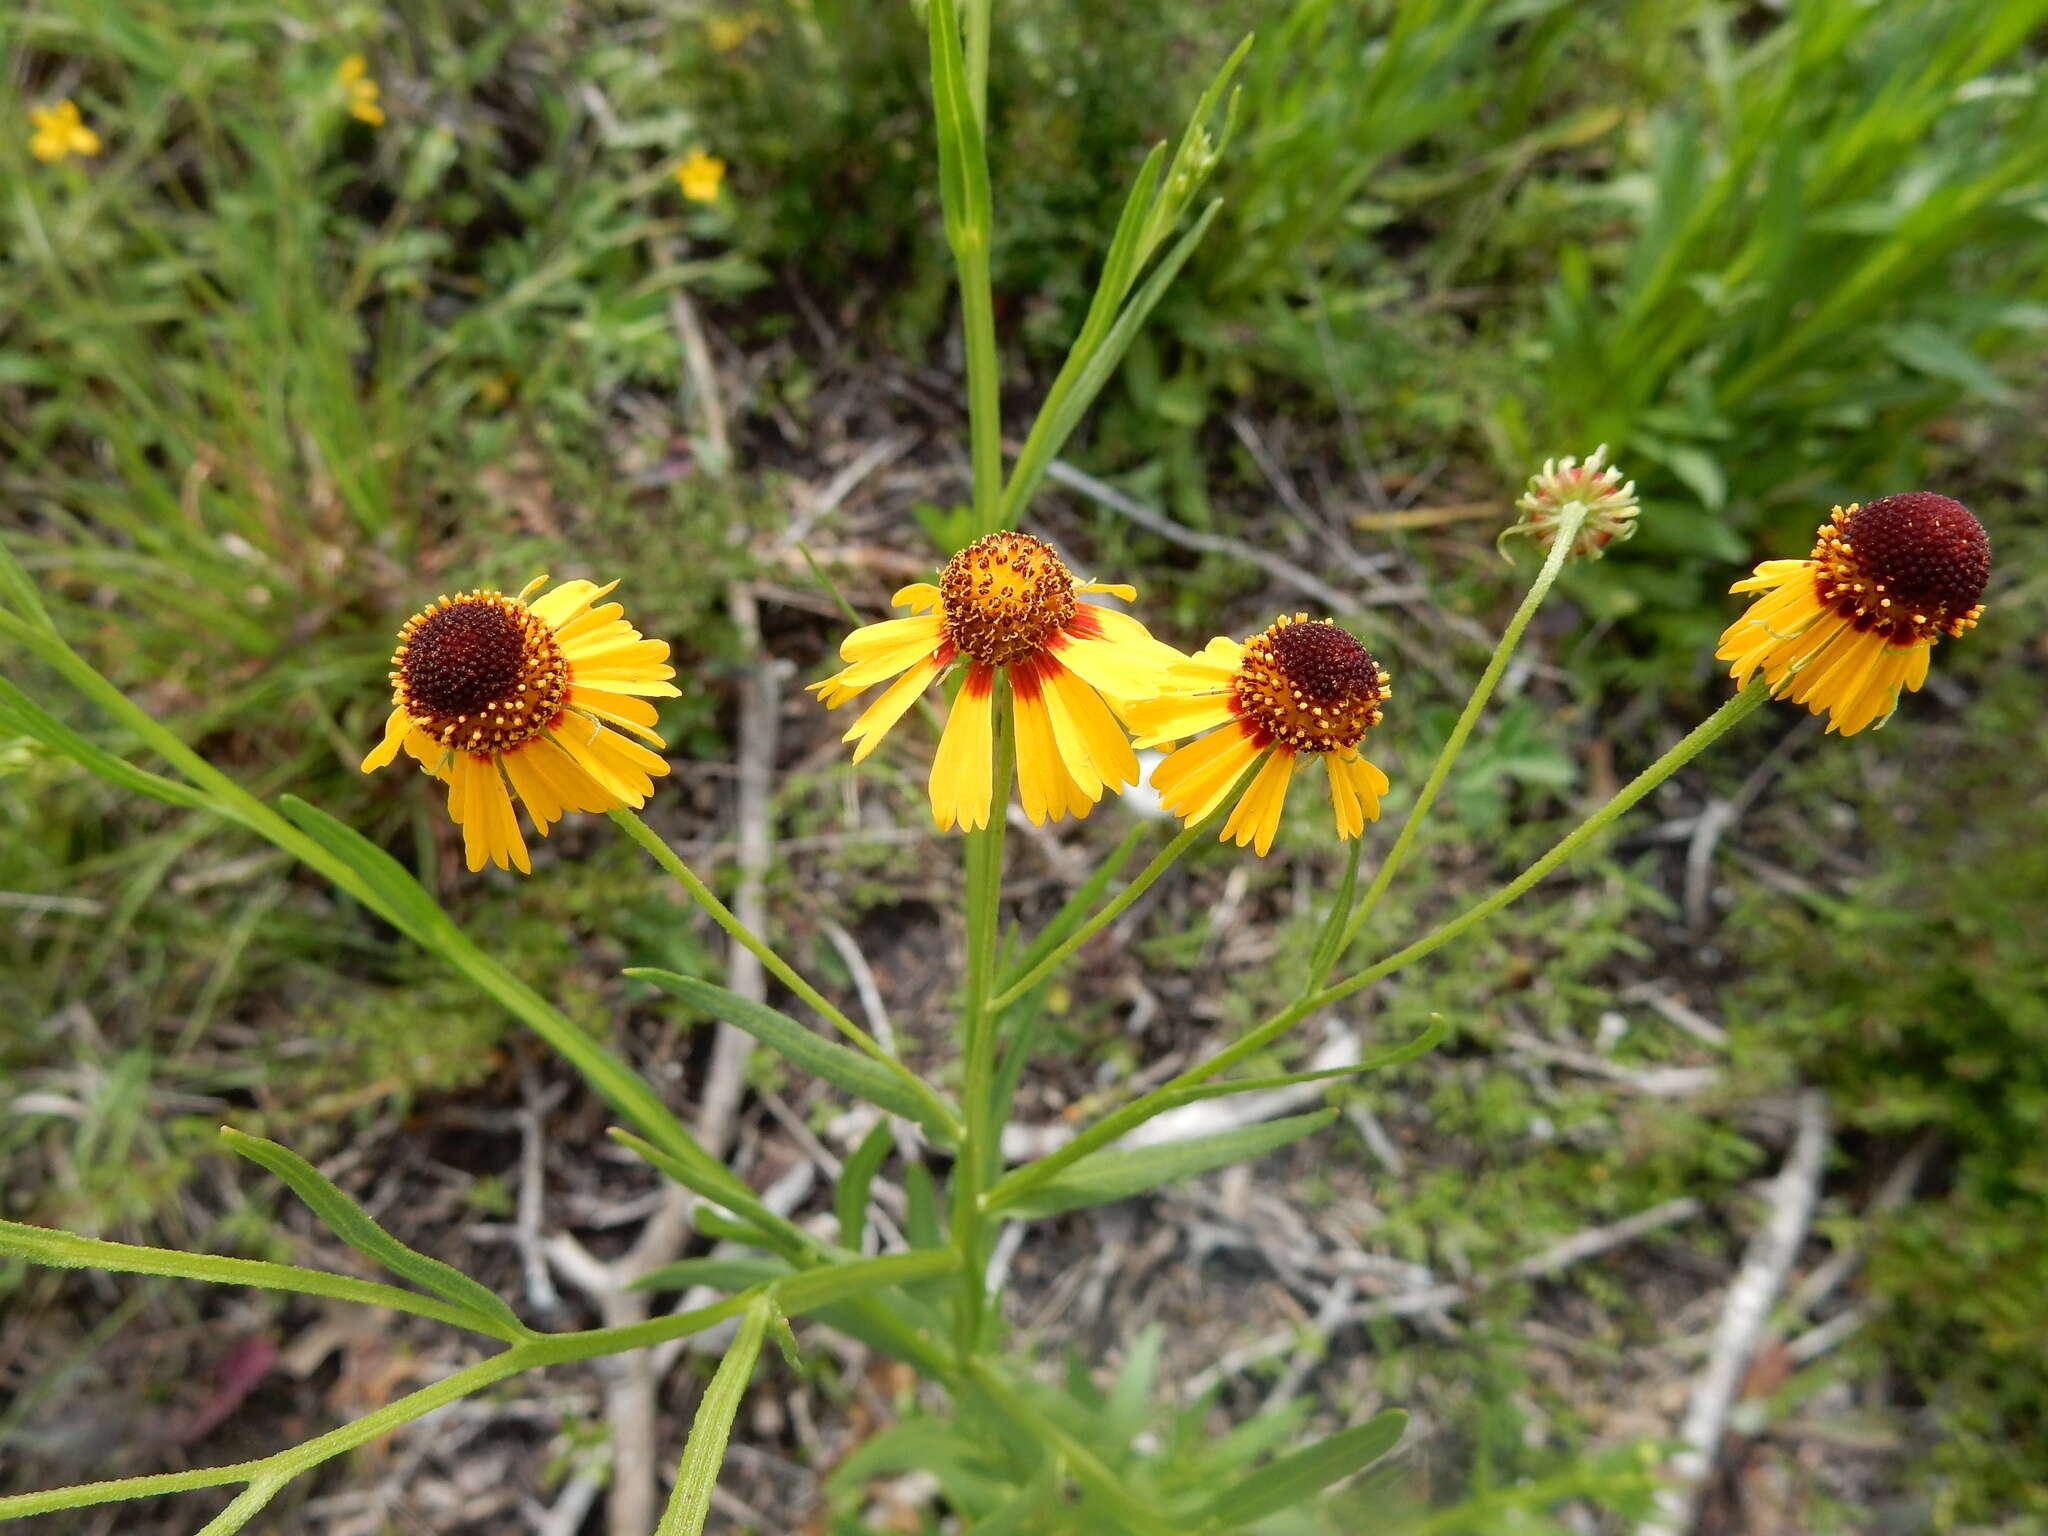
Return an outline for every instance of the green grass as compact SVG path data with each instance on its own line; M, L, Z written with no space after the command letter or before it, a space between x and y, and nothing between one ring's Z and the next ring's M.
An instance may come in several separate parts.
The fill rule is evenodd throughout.
M1874 1236L1870 1292L1889 1306L1855 1348L1923 1400L1906 1485L1938 1528L2039 1508L2040 1349L2042 1044L2038 773L2042 580L2038 337L2048 313L2039 249L2048 148L2041 0L1803 0L1783 16L1720 3L1250 0L1140 8L1111 36L1087 0L1004 0L994 76L997 316L1013 389L1049 375L1084 306L1122 188L1241 32L1257 29L1216 224L1070 457L1188 522L1275 543L1290 531L1227 418L1283 429L1291 474L1341 515L1374 506L1378 484L1431 500L1508 499L1533 459L1608 442L1646 490L1642 538L1566 586L1587 624L1539 632L1570 678L1496 707L1417 858L1433 894L1389 901L1383 920L1413 926L1501 861L1542 846L1595 771L1596 732L1632 761L1661 714L1698 714L1727 580L1762 554L1798 554L1826 504L1941 478L1990 523L1999 563L1991 613L1882 735L1812 746L1770 794L1770 857L1817 882L1811 901L1745 885L1727 926L1743 1089L1821 1081L1872 1156L1931 1129L1945 1148L1923 1199ZM252 788L300 793L399 852L582 1023L604 1030L623 1008L604 927L635 960L681 966L700 939L599 836L565 828L560 863L525 885L460 878L444 818L417 784L354 770L384 708L381 659L403 614L444 588L625 572L638 623L674 640L695 686L663 718L680 757L722 759L725 689L745 666L721 605L750 535L787 515L777 465L812 452L816 308L848 349L949 368L953 322L924 93L922 21L906 6L442 3L416 8L34 0L0 20L12 91L0 120L0 533L42 581L65 632L121 683ZM106 1230L150 1228L197 1165L221 1102L273 1110L462 1090L486 1073L501 1029L458 989L252 842L181 811L116 796L24 743L0 742L0 1074L81 1109L0 1121L8 1213ZM1458 1022L1458 1049L1372 1089L1383 1113L1414 1109L1460 1148L1386 1196L1389 1236L1419 1260L1512 1261L1527 1244L1688 1191L1731 1196L1765 1156L1722 1115L1652 1117L1589 1085L1542 1104L1492 1053L1512 1020L1570 1027L1597 1011L1664 914L1651 870L1626 852L1384 1002L1389 1037L1440 1011ZM1531 1366L1513 1293L1455 1351L1388 1333L1384 1386L1427 1393L1456 1424L1471 1497L1574 1479L1588 1429L1561 1403L1526 1445ZM1062 532L1145 587L1179 640L1246 623L1264 578L1047 497ZM740 465L713 460L670 305L687 294L759 369L729 393ZM1405 652L1418 641L1476 672L1470 645L1374 615L1401 676L1388 729L1412 781L1455 709ZM1509 589L1483 521L1396 537L1455 612L1492 617ZM778 911L823 882L859 911L894 895L917 855L881 842L837 846L777 874ZM88 164L31 161L25 106L75 98L107 146ZM838 776L808 767L783 783L777 825L791 837L839 831ZM1241 1019L1282 993L1309 940L1292 933L1219 1004ZM725 200L685 204L668 170L697 143L731 162ZM364 52L391 118L376 130L347 119L334 71ZM1059 1024L1081 1052L1131 1050L1087 1008ZM1161 924L1142 941L1163 965L1200 954L1199 934ZM920 765L907 759L866 781L915 813ZM1251 900L1279 912L1285 865L1257 871ZM721 52L708 18L766 22ZM1282 849L1326 861L1301 811Z

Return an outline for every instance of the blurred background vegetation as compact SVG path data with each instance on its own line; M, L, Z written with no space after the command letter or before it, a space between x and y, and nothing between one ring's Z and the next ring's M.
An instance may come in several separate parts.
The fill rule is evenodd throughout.
M2044 1529L2048 1516L2048 1005L2044 425L2048 417L2048 4L2038 0L1407 0L1169 0L1000 0L991 98L1006 387L1028 402L1077 324L1127 180L1243 32L1257 31L1214 227L1067 458L1194 541L1057 490L1041 512L1090 565L1144 585L1157 629L1183 643L1265 622L1276 588L1202 535L1253 541L1350 589L1350 555L1426 585L1444 625L1374 608L1366 637L1396 670L1400 764L1416 776L1484 655L1466 621L1497 622L1516 587L1491 541L1534 461L1606 442L1643 489L1642 536L1584 572L1433 827L1427 913L1552 836L1604 779L1721 696L1710 640L1733 613L1725 586L1758 557L1802 554L1828 504L1927 485L1968 501L1993 535L1991 611L1883 733L1824 743L1785 712L1709 774L1745 810L1702 913L1674 908L1663 843L1638 841L1381 1006L1383 1028L1444 1010L1458 1045L1359 1092L1410 1146L1403 1172L1373 1171L1387 1234L1421 1263L1478 1267L1682 1192L1733 1202L1774 1163L1745 1108L1803 1081L1829 1089L1842 1130L1823 1231L1867 1252L1868 1325L1768 1399L1787 1415L1829 1382L1858 1382L1863 1447L1884 1453L1864 1502L1815 1502L1811 1529ZM601 829L564 828L565 857L530 882L460 878L430 795L354 769L386 707L382 658L403 615L440 589L625 571L638 624L675 642L686 691L663 719L679 768L669 812L716 844L735 689L767 648L810 675L832 639L829 602L736 619L732 582L817 590L780 537L836 466L908 425L933 489L896 507L895 548L920 557L964 486L950 276L937 209L919 14L880 0L441 0L409 5L26 0L0 19L0 536L43 581L61 626L110 674L259 792L303 794L414 862L513 965L599 1031L618 1027L619 964L710 948ZM485 1092L506 1067L506 1022L275 857L215 825L115 793L0 733L0 1197L8 1216L116 1235L266 1231L265 1204L223 1194L210 1134L226 1103L272 1127L358 1127L376 1113ZM1599 1482L1578 1469L1647 1433L1533 1375L1526 1285L1488 1295L1461 1334L1375 1333L1374 1379L1446 1428L1427 1502L1479 1511L1426 1528L1495 1530ZM1541 1098L1495 1048L1529 1022L1578 1036L1642 974L1671 976L1731 1037L1708 1101L1649 1105L1595 1079ZM948 880L924 851L840 849L809 871L856 910L885 901L884 870ZM777 830L794 838L834 824L823 760L786 756ZM103 142L93 158L32 159L28 110L68 96ZM1113 1016L1070 1020L1083 1075L1136 1065ZM1249 877L1279 922L1293 875L1329 857L1305 835ZM1201 936L1158 921L1142 952L1165 969L1202 965ZM1867 1217L1872 1187L1916 1146L1927 1172L1897 1208ZM672 172L700 147L728 166L715 200L686 199ZM384 122L352 118L341 62L360 53ZM1225 1009L1254 1008L1305 940L1287 939ZM1655 1064L1677 1048L1643 1026L1621 1057ZM36 1278L0 1272L0 1294L55 1307ZM81 1319L67 1371L109 1343ZM848 592L871 609L888 583L852 573ZM828 733L792 708L800 745Z

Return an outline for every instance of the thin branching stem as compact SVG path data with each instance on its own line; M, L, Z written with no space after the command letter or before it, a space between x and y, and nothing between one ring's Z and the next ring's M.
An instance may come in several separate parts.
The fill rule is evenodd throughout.
M1542 566L1502 635L1404 821L1394 844L1382 861L1363 897L1346 921L1334 949L1306 978L1303 997L1322 986L1328 971L1347 952L1405 860L1413 842L1538 608L1548 595L1572 549L1589 508L1576 500L1561 510Z

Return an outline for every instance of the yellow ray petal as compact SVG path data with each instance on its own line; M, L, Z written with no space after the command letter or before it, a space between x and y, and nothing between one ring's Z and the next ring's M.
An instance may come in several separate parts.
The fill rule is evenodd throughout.
M514 790L527 807L540 836L547 836L551 825L561 819L565 809L561 795L541 768L530 741L502 755L501 761Z
M1386 775L1354 752L1350 754L1332 753L1324 756L1333 807L1340 837L1346 839L1360 835L1366 821L1377 821L1379 814L1379 797L1387 788Z
M571 685L565 696L565 707L581 711L628 730L657 747L666 746L654 728L659 718L655 707L641 698L590 688Z
M1265 749L1239 725L1235 723L1177 748L1154 769L1150 779L1164 807L1190 825L1214 812L1246 769Z
M1802 573L1810 573L1816 569L1814 561L1804 559L1764 561L1756 566L1752 575L1731 585L1730 592L1754 591L1782 585Z
M1227 819L1219 839L1234 839L1240 847L1251 843L1257 856L1265 857L1276 834L1296 756L1293 751L1284 747L1276 747Z
M1048 651L1057 661L1081 676L1098 691L1118 700L1133 701L1158 696L1163 690L1168 667L1183 659L1163 646L1136 647L1120 642L1098 639L1073 639L1062 635Z
M652 778L668 774L667 760L632 741L602 727L578 721L552 734L552 739L613 798L611 803L639 808L653 791Z
M565 582L529 603L528 608L557 632L581 609L609 594L619 583L614 581L601 587L586 579L576 578Z
M1085 790L1091 777L1112 790L1138 782L1139 772L1134 751L1118 720L1095 688L1056 660L1042 657L1038 667L1054 703L1051 711L1056 740L1061 745L1069 773ZM1060 734L1062 711L1079 733L1081 750L1086 756L1090 773L1084 775L1067 751L1068 743Z
M944 667L935 657L927 655L903 674L861 714L842 738L846 742L858 742L851 760L857 764L866 759Z
M908 608L915 614L925 613L937 607L941 601L941 590L930 582L912 582L900 588L890 599L890 606Z
M993 767L992 735L993 669L978 663L971 666L948 715L929 780L929 793L936 824L942 832L956 826L967 832L988 825Z
M1238 716L1229 693L1168 695L1135 703L1126 711L1126 718L1138 735L1137 748L1148 749L1227 723Z
M388 717L383 738L363 759L360 765L361 772L369 773L382 768L394 760L411 726L410 718L404 709L394 707Z
M564 807L584 812L603 813L618 802L589 772L555 742L543 736L526 743L521 750Z
M922 649L935 648L943 635L943 621L935 615L926 614L908 618L882 621L853 631L840 644L840 658L850 664L872 660L882 656L905 653L912 658Z

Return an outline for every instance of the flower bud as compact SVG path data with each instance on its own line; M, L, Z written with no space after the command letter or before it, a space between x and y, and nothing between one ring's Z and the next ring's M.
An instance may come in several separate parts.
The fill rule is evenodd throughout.
M1606 463L1607 446L1603 444L1581 464L1572 457L1546 461L1541 472L1530 477L1525 492L1515 503L1524 516L1500 535L1497 548L1513 535L1526 535L1546 545L1573 503L1585 509L1571 553L1574 557L1599 558L1610 543L1627 539L1634 533L1639 509L1633 481L1623 483L1621 471Z

